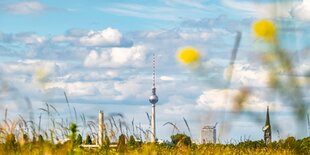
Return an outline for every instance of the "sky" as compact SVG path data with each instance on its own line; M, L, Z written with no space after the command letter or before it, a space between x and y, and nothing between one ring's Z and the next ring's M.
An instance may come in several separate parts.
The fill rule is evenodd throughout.
M95 121L100 109L107 115L121 112L129 125L133 119L145 129L149 129L146 113L151 113L151 106L147 98L151 95L152 79L152 53L156 54L156 84L159 101L156 105L157 135L159 139L168 139L174 130L168 125L162 126L167 122L175 123L182 133L190 134L185 125L183 118L187 119L193 140L199 141L200 130L203 126L218 123L218 136L222 142L247 138L254 140L262 139L266 107L270 106L271 118L274 139L284 138L290 136L305 137L307 133L306 126L296 126L293 108L282 96L275 92L268 86L267 70L259 58L263 44L253 36L251 25L257 20L264 19L272 20L278 25L280 46L288 52L294 63L296 74L302 77L310 70L309 62L310 0L197 0L158 0L154 1L138 0L93 0L89 1L77 0L32 0L0 0L0 78L1 90L0 101L1 119L6 108L11 119L20 117L28 118L29 106L24 98L29 98L37 121L39 116L46 117L40 108L45 107L47 103L55 107L61 114L56 117L71 118L64 94L66 92L71 108L75 107L78 115L85 114L87 120ZM179 63L176 58L177 52L185 46L197 48L201 54L202 68L196 69ZM229 87L223 87L225 72L228 66L237 31L243 33L235 63L234 74ZM249 102L240 114L235 114L231 104L233 96L243 87L249 88L251 92ZM302 88L303 93L309 94L309 85L305 84ZM303 98L307 104L310 98L304 95Z

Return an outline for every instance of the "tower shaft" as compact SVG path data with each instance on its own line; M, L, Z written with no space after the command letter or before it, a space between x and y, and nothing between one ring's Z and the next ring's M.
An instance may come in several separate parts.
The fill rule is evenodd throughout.
M152 123L151 121L152 125L152 135L151 142L155 142L156 138L156 131L155 116L155 104L152 104Z

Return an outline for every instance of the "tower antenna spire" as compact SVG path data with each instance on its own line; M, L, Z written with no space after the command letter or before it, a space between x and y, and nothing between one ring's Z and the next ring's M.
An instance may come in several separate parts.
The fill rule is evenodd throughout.
M152 93L149 99L149 101L152 105L152 123L151 121L152 127L152 133L151 142L155 142L156 137L156 133L155 116L155 105L158 101L158 96L156 94L155 77L155 55L153 52L152 65L152 70L153 68L152 74L153 78L152 79Z
M153 80L152 82L153 86L154 89L155 87L155 70L156 72L155 64L156 62L155 53L153 53L153 60L152 58L153 62L152 60L152 66L153 72L152 73L153 77L152 81Z

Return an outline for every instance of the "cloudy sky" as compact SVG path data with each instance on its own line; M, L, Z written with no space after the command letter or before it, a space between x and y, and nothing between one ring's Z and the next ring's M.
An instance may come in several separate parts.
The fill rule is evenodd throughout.
M261 19L272 19L278 24L280 43L292 58L297 74L301 76L310 70L309 62L310 16L310 0L202 0L159 0L155 1L137 0L120 1L96 0L87 1L77 0L40 0L35 1L17 0L0 0L0 71L1 89L0 100L1 120L5 109L8 109L8 115L14 119L20 113L23 117L28 118L26 97L30 99L37 118L42 111L37 109L48 103L57 108L61 113L61 117L70 117L64 94L66 92L71 106L76 108L78 114L84 113L88 120L95 120L100 109L107 113L123 113L129 124L133 117L136 123L141 123L144 128L148 128L146 112L151 113L151 107L148 98L151 93L152 53L156 53L157 85L159 100L157 107L157 127L159 139L168 139L172 131L171 126L162 126L168 121L176 124L182 132L189 134L182 117L187 120L192 131L193 139L199 140L200 128L205 125L219 124L220 137L222 141L247 137L255 140L263 138L262 126L264 125L265 111L267 104L271 107L271 120L275 125L273 136L276 139L298 134L294 123L295 117L291 114L292 108L283 98L268 87L267 71L260 61L261 42L253 37L251 27L254 21ZM201 67L197 69L180 64L176 59L178 50L187 46L195 47L201 54ZM225 87L225 71L228 66L237 31L243 33L236 59L234 73L229 87ZM245 87L250 90L250 97L242 113L237 115L233 113L232 97ZM308 84L303 86L304 93L309 94ZM306 94L303 98L308 101ZM307 132L299 134L305 136Z

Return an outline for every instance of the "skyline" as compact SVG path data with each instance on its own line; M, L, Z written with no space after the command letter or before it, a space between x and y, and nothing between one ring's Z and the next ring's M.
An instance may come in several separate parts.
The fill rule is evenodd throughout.
M27 118L28 114L25 96L31 100L34 111L45 106L45 102L51 104L61 111L62 116L69 117L65 98L63 92L67 93L70 105L75 107L78 113L84 113L91 120L95 119L100 108L105 114L114 113L122 113L129 122L134 119L142 123L145 128L149 125L145 112L151 113L151 107L148 98L151 93L152 79L152 53L156 53L157 83L157 95L161 97L156 106L157 114L157 131L159 139L169 139L172 129L162 125L169 121L177 124L183 132L188 133L182 118L186 118L192 130L193 138L199 140L200 129L206 125L224 122L230 122L232 129L223 136L223 140L238 139L242 136L251 136L251 139L263 139L262 128L264 124L265 110L269 104L271 122L280 127L280 137L291 135L299 137L306 135L297 135L298 126L288 127L283 122L295 122L295 117L289 104L279 94L275 93L269 88L266 68L262 64L259 59L261 47L265 48L252 34L252 25L254 21L261 19L269 19L275 21L279 27L280 44L290 55L294 62L296 75L307 79L305 73L309 73L309 42L310 0L270 1L233 0L209 1L172 0L144 1L108 1L95 0L91 1L71 0L65 1L53 0L31 1L5 0L0 2L0 37L1 102L1 112L7 107L9 116L13 118L20 114ZM201 55L202 70L193 69L178 62L176 58L178 51L185 47L193 47L199 51ZM242 37L236 58L233 77L229 88L224 87L225 79L225 71L229 64L237 30L242 32ZM251 93L248 104L240 115L234 115L233 104L226 104L226 100L230 103L241 87L248 87ZM304 100L309 104L309 83L303 86ZM225 99L227 91L230 97ZM278 139L278 135L273 135L274 139ZM256 121L256 116L263 119ZM36 112L36 118L41 112Z

